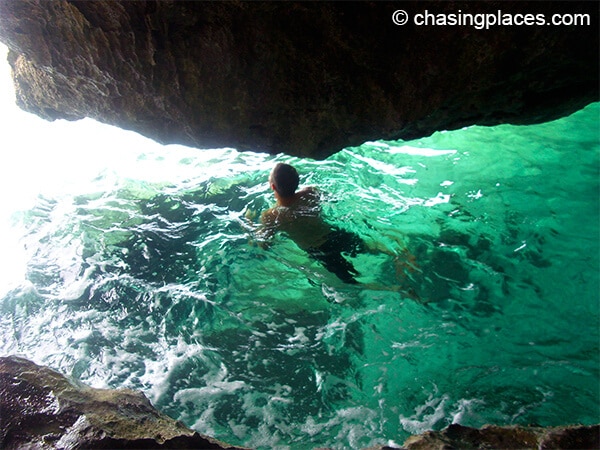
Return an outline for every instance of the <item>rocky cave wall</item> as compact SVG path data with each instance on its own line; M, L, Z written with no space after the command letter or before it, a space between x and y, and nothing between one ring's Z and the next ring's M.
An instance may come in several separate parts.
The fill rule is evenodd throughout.
M525 124L550 120L570 113L598 99L598 11L597 2L220 2L146 1L141 2L42 0L1 1L0 6L0 40L8 46L19 107L49 120L91 118L137 132L163 143L176 143L203 148L228 146L240 149L323 158L344 147L375 139L415 138L472 124L491 125L501 123ZM543 14L548 22L554 14L588 14L589 26L497 26L480 30L473 26L416 26L412 18L426 10L431 13ZM407 12L410 21L403 26L393 24L392 13L401 9Z

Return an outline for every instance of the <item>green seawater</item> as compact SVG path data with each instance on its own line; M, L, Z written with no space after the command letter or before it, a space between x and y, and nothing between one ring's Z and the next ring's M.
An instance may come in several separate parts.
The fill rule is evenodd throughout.
M377 444L400 444L410 435L456 423L478 427L488 423L556 425L600 423L599 279L600 105L596 103L566 118L534 126L471 127L412 141L377 141L345 149L323 161L223 150L200 151L178 147L127 153L126 149L71 190L51 191L41 185L34 204L10 212L10 228L18 255L6 251L0 256L6 265L23 260L24 274L18 283L0 285L0 355L19 354L96 387L141 389L158 409L195 429L229 443L258 448L361 448ZM301 184L317 186L323 194L323 214L329 222L379 244L382 252L352 257L360 284L345 284L280 233L267 251L254 244L253 226L245 216L265 210L274 202L266 180L275 162L291 162L301 174Z

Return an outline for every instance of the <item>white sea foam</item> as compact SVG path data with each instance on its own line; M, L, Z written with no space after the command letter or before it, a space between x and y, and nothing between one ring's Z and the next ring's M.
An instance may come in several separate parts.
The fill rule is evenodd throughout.
M419 434L431 429L434 429L444 422L446 415L446 410L449 399L448 395L437 396L431 393L429 397L423 404L419 405L415 408L415 413L411 416L407 417L400 415L399 417L400 423L403 429L411 434Z
M478 427L483 425L479 410L485 407L485 402L480 399L460 399L452 402L449 394L439 394L436 387L434 390L423 404L416 407L413 415L407 416L400 415L399 420L403 429L410 434L420 434L426 431L434 429L440 429L452 424L458 424ZM500 418L501 413L498 412Z
M445 150L441 150L422 147L414 147L404 145L406 146L389 146L388 151L393 154L403 154L415 156L432 157L445 156L450 155L454 155L458 151L453 149Z
M324 433L335 435L334 443L330 444L331 448L340 449L352 448L354 449L365 448L379 444L383 444L381 440L373 438L380 426L378 415L376 411L363 407L349 407L336 410L334 415L327 418L317 418L309 416L304 423L300 425L301 430L308 435L314 437Z
M158 342L154 344L155 354L154 359L144 359L145 370L144 374L139 378L143 385L148 387L147 392L153 402L157 402L167 395L170 389L171 377L183 362L193 358L197 358L206 362L211 372L211 378L216 381L223 380L226 374L226 369L224 366L216 367L213 362L206 358L205 352L210 349L198 343L187 343L182 338L178 338L175 345L170 345L162 336Z
M238 390L243 388L247 385L241 381L209 381L205 387L199 388L190 388L177 391L173 397L173 400L184 404L187 403L192 404L199 408L215 400L220 396L233 393Z

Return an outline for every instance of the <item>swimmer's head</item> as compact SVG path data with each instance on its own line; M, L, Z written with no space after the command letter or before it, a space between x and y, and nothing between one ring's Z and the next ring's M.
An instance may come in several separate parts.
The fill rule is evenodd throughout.
M293 196L299 184L299 177L298 173L294 167L288 164L282 163L278 163L273 169L269 178L269 182L271 186L277 193L283 197L288 197Z

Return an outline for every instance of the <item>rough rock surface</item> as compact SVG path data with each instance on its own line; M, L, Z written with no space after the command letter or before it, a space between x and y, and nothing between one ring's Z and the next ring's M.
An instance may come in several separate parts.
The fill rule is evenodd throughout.
M553 449L600 449L600 425L590 426L555 427L546 428L513 426L503 427L488 425L478 429L456 425L451 425L444 430L437 432L432 431L408 438L403 447L407 450L496 449L544 450Z
M178 143L200 147L230 146L242 149L322 158L347 146L374 139L416 138L440 130L475 124L528 123L550 120L574 111L599 98L598 13L597 2L220 2L146 1L142 2L42 0L0 1L0 40L8 45L19 106L49 120L64 118L71 120L87 117L141 133L163 143ZM548 23L554 14L588 14L589 25L569 26L535 25L494 26L487 30L469 26L416 26L412 18L426 10L431 14L541 14ZM392 22L393 11L405 9L410 22L400 27Z
M199 434L189 429L182 424L156 411L142 393L124 389L118 390L95 389L70 381L62 375L48 368L39 366L27 360L15 357L1 357L0 362L0 448L8 450L25 448L38 449L60 449L139 448L155 449L194 448L210 449L235 448L223 443Z

